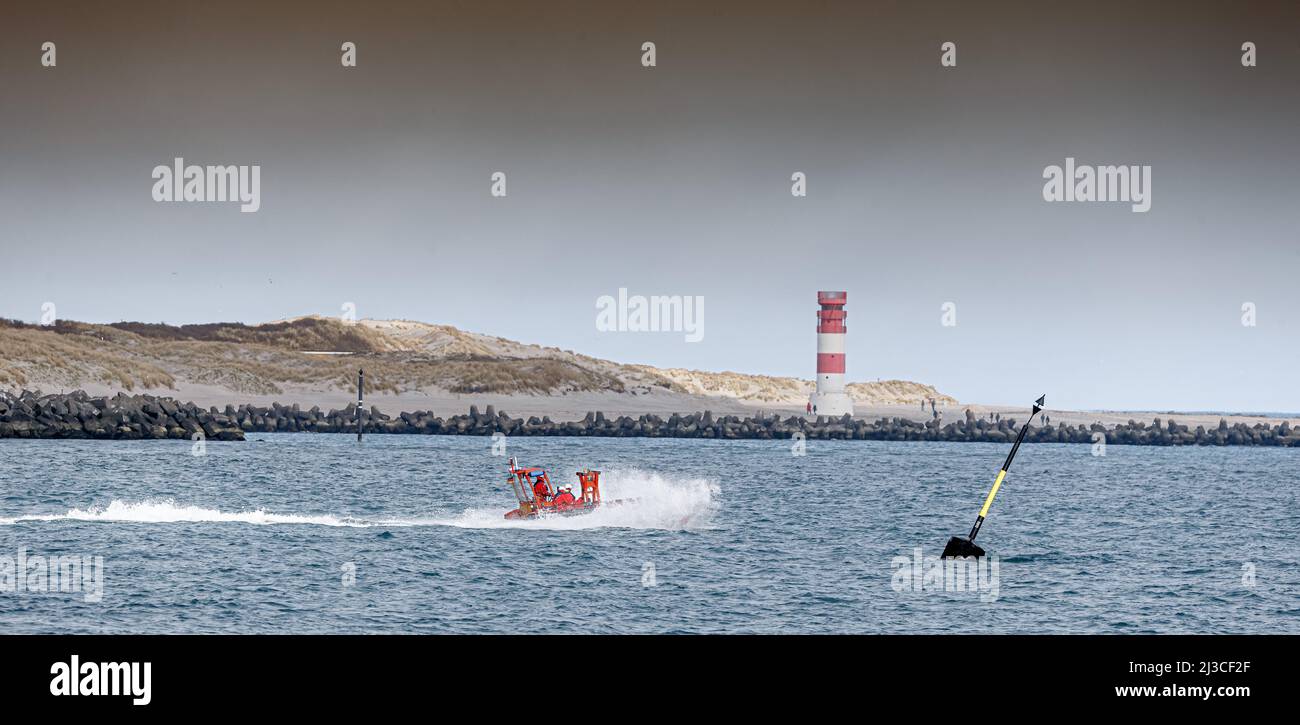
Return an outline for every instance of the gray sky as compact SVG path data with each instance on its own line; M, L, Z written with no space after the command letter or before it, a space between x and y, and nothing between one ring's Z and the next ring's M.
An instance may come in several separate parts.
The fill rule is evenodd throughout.
M101 3L8 8L0 25L0 254L7 272L0 315L34 321L48 300L63 318L93 321L256 322L309 313L335 314L350 300L362 317L415 319L651 365L812 377L816 289L849 290L848 377L917 379L968 402L1026 403L1044 391L1057 407L1300 411L1296 285L1300 265L1297 10L1289 3L1178 3L1171 12L1101 2L1078 12L1039 4L907 3L722 4L703 11L694 3L317 3L279 6L234 2L205 8L201 3L137 3L113 13ZM154 203L150 170L178 156L196 164L261 164L262 211L242 215L235 204ZM1125 204L1050 204L1042 201L1042 169L1071 156L1087 164L1150 164L1153 208L1137 215ZM595 328L596 299L624 287L633 293L705 297L705 340L688 344L681 333L601 333ZM1241 68L1240 44L1250 39L1259 46L1259 67ZM41 68L39 47L46 39L58 43L58 67ZM939 68L939 45L957 42L958 67ZM341 42L358 43L358 68L339 66ZM508 173L508 198L488 195L493 171ZM641 42L657 42L658 67L640 67ZM808 174L808 197L789 195L794 171ZM941 304L957 304L957 327L941 326ZM1242 303L1257 305L1257 327L1241 325Z

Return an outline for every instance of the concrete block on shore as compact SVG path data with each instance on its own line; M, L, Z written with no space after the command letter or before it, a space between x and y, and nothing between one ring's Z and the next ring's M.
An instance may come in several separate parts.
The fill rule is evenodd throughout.
M429 411L409 411L390 418L375 407L361 411L366 432L380 434L550 436L689 438L744 440L790 439L799 434L814 440L929 441L1008 443L1017 433L1014 421L1007 418L993 423L970 415L945 425L939 420L919 422L897 417L871 421L849 417L798 417L714 415L710 410L685 414L608 417L603 411L591 411L580 421L554 422L549 416L516 418L489 405L482 414L475 405L465 414L442 418ZM210 440L239 441L252 432L355 433L356 404L322 413L318 406L304 412L298 405L244 406L203 409L189 402L145 395L92 398L82 391L52 396L25 390L20 395L0 394L0 438L178 439L201 433ZM1220 422L1213 431L1156 419L1150 425L1131 420L1108 428L1097 423L1086 426L1052 425L1030 427L1025 442L1091 444L1098 434L1110 445L1230 445L1300 447L1300 430L1283 421L1277 425Z

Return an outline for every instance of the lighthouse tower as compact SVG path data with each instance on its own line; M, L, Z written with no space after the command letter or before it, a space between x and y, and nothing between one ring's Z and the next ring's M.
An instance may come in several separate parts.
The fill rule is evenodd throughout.
M847 294L843 291L818 291L818 302L821 308L817 313L817 366L816 389L810 400L816 415L837 417L853 413L853 402L845 388L845 354L846 314L844 310Z

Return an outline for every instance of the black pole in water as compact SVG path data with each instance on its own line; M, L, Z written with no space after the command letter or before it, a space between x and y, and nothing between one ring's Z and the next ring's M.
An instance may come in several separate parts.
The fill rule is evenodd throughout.
M357 441L360 442L362 438L363 417L362 419L363 401L364 375L364 369L358 370L358 394L356 414L357 436Z
M964 557L979 557L985 555L983 549L973 543L984 521L992 502L1000 487L1033 419L1045 405L1045 394L1035 401L1030 417L1022 427L991 489L967 538L952 537L945 548L941 558Z

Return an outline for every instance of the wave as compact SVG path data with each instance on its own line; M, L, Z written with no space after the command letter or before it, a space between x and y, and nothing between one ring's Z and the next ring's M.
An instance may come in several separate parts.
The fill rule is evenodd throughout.
M126 502L114 499L106 507L85 509L74 508L63 514L39 515L29 515L8 519L0 519L0 523L9 524L24 522L57 521L84 521L146 523L233 522L259 525L276 524L302 524L332 526L364 526L369 525L358 520L327 515L276 514L260 509L237 512L224 512L219 510L190 505L180 505L169 499L156 501Z
M463 528L488 529L508 528L558 530L579 530L599 528L615 528L681 530L709 528L720 506L720 487L716 481L700 478L678 478L637 470L623 472L613 471L602 475L602 500L607 504L590 513L570 516L545 516L529 520L504 519L504 507L467 510L457 516L432 522L439 525Z
M401 517L372 519L326 514L271 513L261 508L234 512L177 503L170 499L130 502L114 499L107 506L84 509L74 508L62 514L28 515L0 519L0 525L34 522L74 521L155 524L180 523L238 523L256 525L309 525L358 528L383 527L440 526L477 529L500 528L575 530L609 527L676 530L708 527L718 506L718 484L706 479L678 479L637 471L610 474L603 486L603 497L606 502L621 501L619 505L604 506L588 514L572 516L552 516L526 521L504 519L507 501L498 507L469 509L452 516Z

